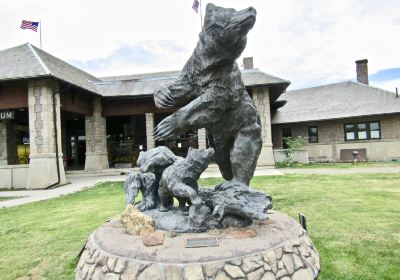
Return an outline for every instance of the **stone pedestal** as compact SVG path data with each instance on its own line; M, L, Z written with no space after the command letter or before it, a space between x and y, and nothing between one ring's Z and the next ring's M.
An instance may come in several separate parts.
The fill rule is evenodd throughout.
M96 97L93 102L93 116L85 116L85 127L86 145L86 149L85 170L88 171L100 170L109 168L108 155L107 149L106 126L106 119L102 115L102 106L100 97Z
M203 279L228 280L233 279L270 280L277 279L300 280L317 279L320 268L319 255L308 235L296 221L286 215L272 211L269 215L270 219L262 223L257 223L245 229L231 228L223 230L214 230L207 233L186 234L166 233L163 245L148 247L143 245L142 237L129 235L118 220L114 220L105 224L94 232L90 237L76 269L76 279L141 279L145 280L170 279L198 280ZM205 237L217 237L220 246L197 248L185 248L185 243L188 238L203 238Z
M146 133L146 138L147 150L149 150L155 148L155 142L153 134L154 128L154 113L146 113L145 115Z
M27 185L27 189L38 189L47 188L58 181L56 155L56 145L58 146L59 156L60 184L65 184L66 182L64 167L62 158L61 137L60 102L60 96L58 92L58 82L48 79L42 80L30 81L28 85L29 124L30 140L30 158ZM53 105L53 93L56 92L55 96L56 108L56 121L54 124ZM57 141L55 141L55 128L58 133Z

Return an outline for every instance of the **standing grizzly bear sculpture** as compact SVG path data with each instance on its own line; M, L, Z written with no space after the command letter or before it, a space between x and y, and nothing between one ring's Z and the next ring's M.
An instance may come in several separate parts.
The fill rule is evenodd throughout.
M238 182L248 186L253 175L262 146L261 127L259 116L254 104L246 90L236 61L246 46L246 35L256 22L256 11L253 7L239 11L218 7L212 4L207 4L204 25L197 45L192 55L184 67L179 78L172 84L168 86L162 86L155 91L154 100L158 108L175 107L179 108L176 112L162 121L155 129L155 140L167 139L179 136L189 129L195 129L206 128L208 136L209 145L215 150L215 159L226 182L221 188L228 187L231 183Z

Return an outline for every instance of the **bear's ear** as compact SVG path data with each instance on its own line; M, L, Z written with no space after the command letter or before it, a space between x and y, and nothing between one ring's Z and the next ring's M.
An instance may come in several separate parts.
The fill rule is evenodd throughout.
M217 6L211 3L208 3L206 7L206 17L211 14L214 13L217 8Z

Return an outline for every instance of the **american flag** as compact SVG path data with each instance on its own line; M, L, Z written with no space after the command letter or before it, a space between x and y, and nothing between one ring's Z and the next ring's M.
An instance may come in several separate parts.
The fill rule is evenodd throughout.
M194 0L194 2L192 6L193 10L197 11L195 12L198 13L199 5L200 4L198 0Z
M37 32L38 26L39 26L39 22L35 22L23 20L20 27L22 29L30 29L36 32Z

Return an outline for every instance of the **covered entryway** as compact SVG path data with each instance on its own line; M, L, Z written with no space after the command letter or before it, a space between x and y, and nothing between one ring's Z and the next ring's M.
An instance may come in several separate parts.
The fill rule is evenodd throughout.
M66 170L83 170L85 165L86 151L85 121L84 115L68 112L63 111L61 116L62 122L62 131L63 137L62 141L64 158L64 166Z
M144 151L147 150L146 134L146 122L144 113L137 115L108 117L106 121L107 135L107 142L109 161L110 166L120 168L135 166L140 151Z

